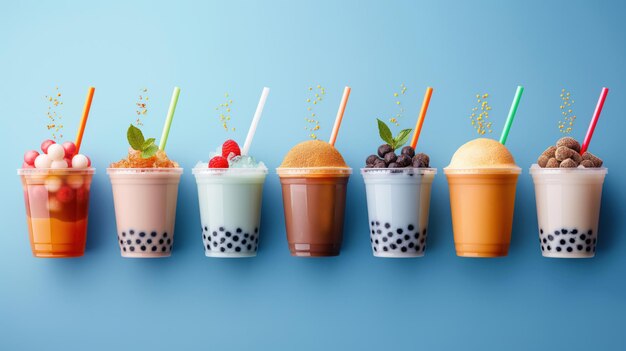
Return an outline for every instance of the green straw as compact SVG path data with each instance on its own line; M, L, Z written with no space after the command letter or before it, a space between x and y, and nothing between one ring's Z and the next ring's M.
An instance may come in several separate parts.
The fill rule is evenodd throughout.
M515 96L508 115L502 134L500 138L500 143L504 145L505 144L512 124L524 89L522 86L518 86Z
M167 141L171 125L173 119L179 96L180 92L180 87L175 87L172 95L170 104L162 134L159 147L160 150L164 150L166 146Z

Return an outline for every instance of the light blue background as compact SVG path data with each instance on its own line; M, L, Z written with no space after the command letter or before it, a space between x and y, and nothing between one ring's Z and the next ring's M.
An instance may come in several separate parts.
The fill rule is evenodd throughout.
M620 141L626 128L623 106L626 86L625 6L615 1L428 1L362 1L164 2L103 3L60 1L41 3L4 0L0 14L0 101L5 157L1 180L6 183L0 208L3 229L0 263L0 350L29 349L48 346L57 349L243 349L453 349L625 349L626 290L624 155ZM396 111L391 94L403 81L407 86L405 128L413 125L426 85L436 88L419 146L440 170L433 187L429 244L425 258L404 260L374 259L369 246L364 185L357 171L350 181L342 256L326 259L297 259L288 255L278 178L272 173L266 181L259 257L228 261L203 257L196 190L190 168L229 136L242 142L263 85L272 88L253 146L253 154L274 170L290 147L306 138L304 127L306 87L319 83L327 87L327 99L321 108L323 137L327 139L344 84L353 89L336 147L356 170L380 143L374 119ZM19 180L15 174L24 150L35 148L50 134L44 129L46 104L43 99L58 84L64 94L66 135L74 135L88 85L97 87L83 146L97 169L92 192L87 252L84 258L52 260L31 257ZM524 171L519 181L510 256L498 259L464 259L454 254L447 185L441 171L457 147L476 136L467 119L477 92L490 92L497 138L518 83L526 89L507 145ZM533 185L527 169L540 152L560 136L557 130L561 87L573 92L578 119L573 136L582 139L602 85L611 89L590 150L603 157L610 171L605 183L597 258L587 260L542 259L538 245ZM144 132L159 137L173 85L180 85L182 92L167 150L185 169L180 188L174 253L170 259L146 260L122 259L119 254L110 184L104 169L126 153L125 130L133 118L138 88L149 87L151 106ZM219 127L214 109L228 91L234 98L233 120L238 132L227 136Z

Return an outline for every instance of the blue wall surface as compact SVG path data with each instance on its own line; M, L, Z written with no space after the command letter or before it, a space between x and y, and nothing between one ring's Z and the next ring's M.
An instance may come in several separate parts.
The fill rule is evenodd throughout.
M4 254L0 255L0 350L44 348L75 350L148 349L200 349L409 349L626 349L626 266L624 153L621 141L626 125L622 104L626 101L625 3L604 1L319 1L281 1L143 2L3 1L0 13L0 97L3 133L0 143L7 154L1 176L7 187L1 204ZM318 83L326 87L327 97L319 109L322 138L327 140L344 85L353 89L336 147L356 171L380 143L374 118L392 115L396 108L392 94L403 82L407 87L402 127L413 126L426 85L435 88L419 147L439 170L433 185L429 245L425 258L401 260L373 258L369 242L364 183L357 171L350 180L343 252L338 258L300 259L288 255L279 182L274 170L290 147L307 138L305 126L307 88ZM64 97L65 133L73 137L88 85L97 87L83 146L98 171L92 189L87 250L83 259L35 259L31 255L17 169L23 153L47 138L44 96L59 85ZM496 259L471 259L455 257L447 186L442 171L459 145L477 136L467 120L477 92L489 92L497 138L518 83L526 88L507 145L524 171L519 181L510 256ZM533 185L527 170L542 150L557 139L561 88L572 92L578 118L573 135L582 140L602 85L611 89L590 150L603 158L609 170L604 189L597 256L587 260L543 259L539 249ZM139 88L149 87L151 104L144 131L158 137L174 85L183 88L168 144L168 153L185 168L180 187L174 251L172 258L151 260L121 259L117 243L111 188L104 169L126 153L125 129L132 122ZM228 137L243 141L263 85L272 89L251 150L272 169L264 188L260 252L255 259L227 260L205 258L202 250L196 188L190 168ZM228 91L233 98L233 134L221 130L214 110Z

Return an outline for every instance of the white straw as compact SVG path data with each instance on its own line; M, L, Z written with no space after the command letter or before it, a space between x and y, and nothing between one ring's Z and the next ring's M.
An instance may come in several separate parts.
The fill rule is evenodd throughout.
M264 87L255 113L248 132L244 145L242 152L242 155L248 155L249 150L260 119L263 111L264 106L268 96L270 90L268 87Z

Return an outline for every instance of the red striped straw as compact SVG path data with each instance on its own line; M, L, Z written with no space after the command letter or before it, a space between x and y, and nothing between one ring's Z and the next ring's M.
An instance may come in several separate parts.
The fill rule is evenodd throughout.
M604 105L609 89L605 87L603 87L598 101L591 121L588 130L584 139L580 154L584 154L588 149L591 140L597 123Z

